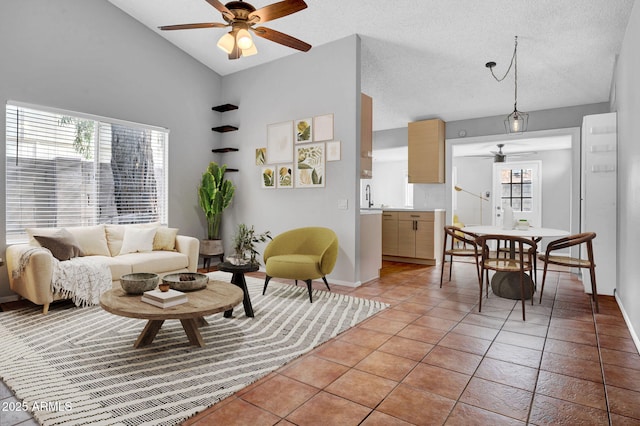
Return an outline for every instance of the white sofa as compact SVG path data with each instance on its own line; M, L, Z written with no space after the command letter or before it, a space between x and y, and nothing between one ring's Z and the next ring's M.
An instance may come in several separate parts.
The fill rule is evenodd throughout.
M140 272L152 272L162 276L170 273L183 272L196 272L199 254L199 240L192 237L177 235L177 229L162 227L157 224L145 224L141 225L101 225L61 228L35 228L27 229L30 239L29 244L16 244L7 247L6 258L11 290L34 303L43 306L43 314L47 313L51 302L63 298L58 294L52 292L53 256L49 250L32 250L39 245L37 237L57 235L61 231L70 234L79 247L81 256L105 263L110 269L113 287L119 287L119 280L122 275ZM155 229L153 236L153 245L148 247L135 247L141 243L136 241L138 233L151 228ZM22 256L29 250L28 256ZM60 266L65 264L62 260Z

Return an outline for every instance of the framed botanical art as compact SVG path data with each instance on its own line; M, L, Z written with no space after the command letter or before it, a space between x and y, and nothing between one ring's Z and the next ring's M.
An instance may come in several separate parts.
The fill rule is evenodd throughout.
M314 123L313 127L314 135L313 137L315 142L326 141L334 139L333 123L334 125L334 118L333 114L325 114L327 115L316 116L313 121Z
M295 188L302 188L325 187L325 143L311 143L311 144L296 145Z
M279 164L276 169L277 173L277 188L293 188L293 163L289 163L287 164Z
M262 165L266 163L266 154L267 150L266 146L261 148L256 148L255 153L255 157L256 165Z
M268 125L267 134L267 163L270 164L284 163L293 161L293 124L292 120L287 122L277 123Z
M326 162L333 161L337 161L341 160L341 141L330 141L326 143Z
M272 189L276 187L276 166L265 166L261 168L261 188Z
M310 118L306 118L304 119L300 119L295 121L295 127L294 125L295 133L295 139L297 143L311 142L313 135L312 131L312 127L313 120Z

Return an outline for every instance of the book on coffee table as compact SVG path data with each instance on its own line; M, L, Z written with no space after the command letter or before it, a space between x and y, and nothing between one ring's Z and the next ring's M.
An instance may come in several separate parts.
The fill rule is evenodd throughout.
M188 302L187 296L185 293L172 289L168 290L170 291L163 292L159 290L151 290L144 293L141 299L141 301L163 308L166 308Z

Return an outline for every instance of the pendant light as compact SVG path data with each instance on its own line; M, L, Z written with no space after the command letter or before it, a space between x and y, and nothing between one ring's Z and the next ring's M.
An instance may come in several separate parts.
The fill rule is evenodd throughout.
M517 110L517 92L518 88L517 75L517 57L518 37L515 35L515 41L514 50L510 65L502 78L498 78L492 69L496 66L496 62L487 62L485 66L490 70L493 77L499 82L503 81L509 73L513 66L514 71L514 109L512 113L508 115L504 121L506 133L522 133L527 130L528 120L528 114Z

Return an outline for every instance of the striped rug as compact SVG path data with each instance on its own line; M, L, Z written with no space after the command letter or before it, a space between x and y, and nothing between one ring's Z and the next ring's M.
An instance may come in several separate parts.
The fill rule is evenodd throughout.
M134 350L133 343L145 324L144 320L125 318L107 313L99 307L83 308L56 306L44 317L40 307L0 313L0 376L38 421L45 425L82 425L86 424L121 425L170 425L177 424L237 391L386 307L383 303L322 291L314 291L314 302L310 305L305 285L299 287L271 282L266 296L262 296L262 280L246 277L256 317L246 318L241 303L234 311L234 318L226 319L220 314L205 317L210 325L200 329L207 347L199 348L190 346L179 321L166 321L151 346ZM211 278L228 282L231 274L216 272L209 274Z

